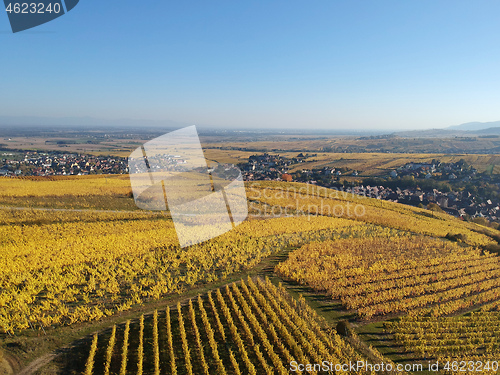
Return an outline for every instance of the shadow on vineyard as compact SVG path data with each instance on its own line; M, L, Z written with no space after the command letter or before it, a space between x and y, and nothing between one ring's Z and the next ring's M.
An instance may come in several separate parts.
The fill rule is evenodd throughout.
M395 342L393 336L389 333L385 331L383 322L378 322L376 323L372 323L360 326L357 329L357 333L361 340L363 340L366 344L374 347L384 355L392 359L396 363L404 363L415 360L409 354L402 346Z
M282 282L292 296L298 299L301 295L307 302L313 308L332 325L339 320L345 319L351 321L356 320L356 314L342 309L342 303L338 300L332 300L331 296L318 291L313 288L295 281L286 279L283 280L274 276L273 280Z

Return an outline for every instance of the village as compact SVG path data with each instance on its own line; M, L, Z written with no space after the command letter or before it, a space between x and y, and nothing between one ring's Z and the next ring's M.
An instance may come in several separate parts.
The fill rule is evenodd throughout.
M420 163L410 162L391 171L386 175L378 178L362 177L359 171L349 169L344 167L340 168L325 167L318 169L300 169L295 172L289 172L308 157L316 156L301 153L292 158L264 153L260 155L252 155L247 163L239 165L245 181L263 180L292 181L339 189L368 197L421 207L435 207L457 217L464 218L473 218L482 217L490 221L500 222L500 206L499 201L475 192L473 187L469 189L456 187L472 185L475 180L481 179L499 187L500 181L494 176L480 173L462 160L454 163L441 163L438 159L428 163ZM353 184L352 177L362 181L362 184ZM345 179L348 175L351 180Z
M327 167L317 169L295 168L309 158L315 157L315 154L300 153L292 158L264 153L250 156L248 162L238 165L245 181L267 180L271 181L301 182L331 188L339 189L368 197L421 207L436 207L456 217L467 218L483 217L489 221L500 222L500 201L474 191L474 187L467 189L462 187L473 185L474 181L480 179L500 188L500 181L493 175L482 174L463 161L452 163L441 163L438 159L428 163L409 162L391 171L386 175L377 178L362 176L361 172L344 167L339 168ZM22 153L6 152L0 155L0 177L33 176L56 176L102 174L128 174L127 158L112 156L98 156L72 153L27 151ZM167 155L157 162L174 170L183 162L177 157ZM353 183L352 177L363 183Z
M22 153L4 152L0 155L0 176L54 176L77 175L102 174L120 174L127 173L127 159L113 156L98 156L72 153L46 152L27 151Z

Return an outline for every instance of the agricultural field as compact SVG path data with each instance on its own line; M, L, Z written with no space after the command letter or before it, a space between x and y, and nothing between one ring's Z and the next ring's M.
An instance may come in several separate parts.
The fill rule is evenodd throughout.
M0 207L24 207L74 210L78 209L113 210L138 210L134 203L128 175L92 175L90 176L64 176L42 177L6 178L0 180Z
M396 322L390 322L386 324L387 331L393 333L397 341L401 342L408 352L417 352L422 356L443 358L448 355L464 355L473 358L483 355L491 359L500 352L500 345L498 341L499 321L499 314L483 307L480 311L457 317L425 317L421 315L411 314L400 319Z
M500 173L500 155L482 154L467 154L459 152L447 154L439 153L410 153L396 152L392 153L370 152L319 152L310 152L311 156L304 158L303 162L292 167L289 172L295 172L304 169L319 169L324 167L335 168L346 168L357 171L362 177L387 175L391 171L410 162L421 163L429 163L434 159L439 160L444 163L452 163L464 160L478 170L478 172ZM270 154L277 154L291 159L297 156L298 151L278 151L259 146L255 151L218 149L208 146L204 151L207 159L221 163L231 163L236 164L248 161L249 156L266 152Z
M430 349L423 354L420 349L433 343L416 343L413 336L406 340L399 333L409 319L447 323L447 318L466 320L469 312L483 309L481 314L494 314L500 299L498 288L500 264L497 256L486 249L495 248L498 231L436 212L297 183L257 182L246 184L250 217L231 231L203 243L181 249L169 213L145 211L135 208L128 181L124 176L78 176L66 178L0 178L0 360L9 375L27 367L26 373L49 374L81 373L94 374L156 373L261 374L290 372L290 360L312 362L329 358L338 363L356 359L396 364L438 355ZM351 326L340 337L337 332L339 322L349 320ZM451 358L462 353L451 350L437 353L443 358ZM401 350L405 356L391 354L383 345ZM483 355L482 348L468 354L472 358ZM496 349L491 339L487 344Z
M305 159L303 163L294 167L291 171L326 167L345 168L358 171L362 177L386 175L392 170L409 162L425 163L437 159L444 163L458 162L461 158L480 172L500 173L499 137L487 138L412 138L396 137L382 138L324 135L295 135L250 133L246 134L201 134L200 138L208 163L245 163L251 155L264 153L277 154L291 158L306 150L311 156ZM143 130L137 134L132 131L127 132L120 129L92 132L65 131L59 132L41 132L35 136L28 131L24 136L11 136L0 139L0 149L5 151L20 150L52 151L106 156L128 157L132 151L147 141L164 133L157 129Z
M280 153L289 152L299 153L305 150L311 153L319 153L323 152L349 155L355 153L416 154L498 154L498 147L500 143L500 137L496 136L490 137L456 137L452 136L434 137L401 137L395 136L367 137L323 135L312 136L302 135L281 135L269 134L266 138L251 137L233 137L233 139L219 139L216 143L209 137L204 137L204 148L216 148L224 150L245 151L276 152Z
M357 222L373 224L386 228L390 228L433 237L444 237L448 234L460 234L464 242L472 246L484 246L497 243L490 237L498 232L492 229L458 219L446 214L434 212L419 208L376 199L372 199L341 191L310 185L294 183L282 183L259 181L248 184L247 196L249 200L249 207L260 216L268 218L281 215L291 214L308 219L317 216L347 218Z
M193 245L186 250L179 248L173 222L161 214L127 213L89 213L77 212L73 214L56 212L54 216L49 211L34 211L25 216L14 210L18 225L0 226L2 237L1 249L0 302L0 326L8 335L29 328L34 324L38 327L47 327L94 320L125 310L148 299L157 299L173 293L181 293L188 287L217 280L257 264L264 258L285 248L313 240L330 239L360 231L360 226L341 219L334 225L324 217L302 226L299 218L277 218L264 223L258 220L246 222L233 231L199 245ZM4 220L12 222L12 216L6 214ZM56 221L50 223L50 216Z
M346 310L353 311L362 319L419 311L434 316L448 315L467 308L498 300L500 296L500 261L496 255L483 254L476 249L446 242L413 236L393 236L389 238L350 239L307 244L292 252L287 260L276 267L277 273L282 276L307 285L314 289L327 294L333 299L340 300Z
M142 315L137 321L129 321L119 327L115 326L108 332L95 336L89 346L85 366L85 374L134 373L207 374L288 374L287 363L320 363L324 360L334 363L345 363L364 359L334 331L324 329L325 322L302 300L296 301L281 287L277 287L268 281L248 279L210 292L206 295L191 299L182 306L179 302L176 307L167 307L163 313L155 310L151 317Z
M71 137L66 135L56 136L43 135L37 136L16 136L1 140L0 148L7 150L57 151L71 153L86 153L96 155L109 155L127 157L131 151L146 141L145 139L123 139L119 137L109 137L97 139L90 134L83 134L83 136Z

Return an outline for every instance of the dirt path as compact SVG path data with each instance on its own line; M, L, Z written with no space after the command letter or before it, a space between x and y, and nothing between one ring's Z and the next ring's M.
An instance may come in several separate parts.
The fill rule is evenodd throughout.
M138 213L142 213L157 214L158 211L154 211L134 210L135 211L127 210L109 210L87 209L60 208L31 207L15 206L0 206L0 210L4 210L27 211L40 211L63 212L86 212L109 213L132 213L130 214Z
M13 375L15 372L18 366L17 367L17 362L11 357L4 355L6 354L0 353L0 373L3 375Z
M59 354L53 352L44 355L36 359L30 363L19 372L18 371L17 375L31 375L35 373L36 371L50 362L58 356Z

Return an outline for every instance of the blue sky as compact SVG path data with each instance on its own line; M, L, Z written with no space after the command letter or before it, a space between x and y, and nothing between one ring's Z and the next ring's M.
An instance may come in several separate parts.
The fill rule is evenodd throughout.
M147 1L113 0L99 1L81 0L79 5L68 14L52 22L24 32L12 34L5 11L0 11L0 116L93 117L107 119L127 118L176 121L191 124L237 128L406 129L441 127L472 121L500 121L500 1L403 1L315 0Z

